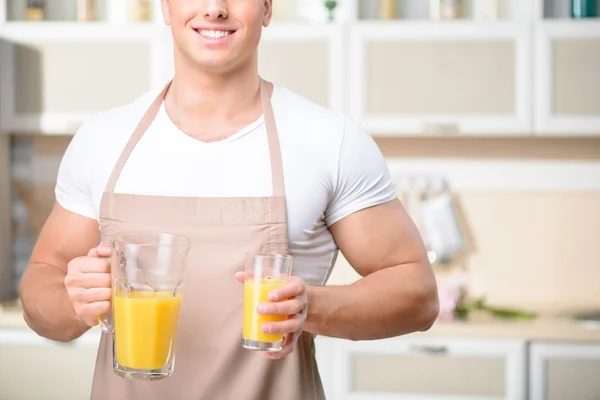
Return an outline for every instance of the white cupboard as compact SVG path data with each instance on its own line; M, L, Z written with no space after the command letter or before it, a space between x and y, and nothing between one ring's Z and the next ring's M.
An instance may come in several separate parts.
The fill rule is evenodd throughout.
M583 135L600 135L600 21L566 21L545 21L537 24L535 34L535 78L536 130L541 135L562 135L566 136Z
M0 97L3 101L2 116L8 132L17 133L73 134L77 129L91 114L129 102L150 89L159 86L164 80L164 44L165 30L150 25L137 27L115 26L108 29L103 25L60 24L56 26L40 24L35 30L29 29L27 23L10 23L0 30L2 69L2 83L0 87Z
M262 77L282 85L304 96L322 106L338 111L344 111L345 71L344 61L345 57L344 30L340 24L308 26L301 23L292 23L280 24L276 23L264 30L259 49L259 71Z
M555 400L576 399L595 400L600 398L600 341L588 343L551 342L513 338L432 336L418 333L401 337L374 341L352 341L323 337L316 337L316 356L327 400ZM0 328L0 399L18 400L47 398L76 399L89 398L100 332L96 328L70 344L58 344L39 337L28 329Z
M24 329L0 329L0 400L28 400L47 399L78 400L89 399L91 389L99 339L99 333L90 331L72 343L66 344L57 343L41 338L31 331Z
M530 355L529 372L530 376L529 395L529 400L555 400L576 399L595 400L600 399L600 343L584 344L553 342L533 342L530 347Z
M350 62L349 96L351 101L349 109L353 117L361 122L370 133L383 135L424 134L530 134L532 130L531 77L532 54L531 47L531 27L528 23L512 22L479 23L469 22L360 22L351 27L349 36Z
M400 136L489 135L517 136L546 135L583 136L600 134L600 20L576 21L560 19L536 20L517 19L493 21L363 20L345 23L275 22L264 31L259 50L259 70L264 77L277 82L326 107L349 114L374 135ZM72 134L91 113L128 102L148 90L158 88L173 76L172 40L169 28L158 23L136 24L54 22L50 23L0 22L0 130L17 133Z
M320 368L328 400L465 400L526 400L526 368L527 346L525 340L501 339L439 338L422 338L418 334L385 340L356 342L326 338L317 338L317 352L320 358Z

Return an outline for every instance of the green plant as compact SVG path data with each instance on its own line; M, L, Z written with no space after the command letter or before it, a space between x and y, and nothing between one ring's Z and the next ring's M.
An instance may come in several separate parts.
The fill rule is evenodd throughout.
M333 21L335 16L335 10L338 4L337 0L324 0L324 6L327 8L328 12L328 17L329 21Z

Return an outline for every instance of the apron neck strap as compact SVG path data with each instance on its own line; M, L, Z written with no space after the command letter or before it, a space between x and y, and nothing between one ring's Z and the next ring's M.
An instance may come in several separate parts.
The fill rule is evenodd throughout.
M261 79L260 83L261 99L269 148L273 190L273 197L284 197L284 186L283 169L280 145L273 109L266 82Z
M278 197L284 197L284 192L283 171L281 153L277 129L271 102L266 82L260 79L260 89L261 99L269 148L272 174L273 192L273 196ZM169 81L164 88L149 107L137 126L122 152L109 178L105 191L109 193L113 193L122 170L133 150L143 135L150 126L158 114L167 92L173 81Z

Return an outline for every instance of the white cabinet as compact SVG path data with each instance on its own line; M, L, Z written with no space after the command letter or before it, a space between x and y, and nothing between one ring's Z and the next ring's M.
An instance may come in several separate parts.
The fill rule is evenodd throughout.
M326 338L317 338L317 352L320 362L320 369L329 400L335 400L473 400L526 400L526 342L519 340L496 340L445 338L420 338L417 334L404 337L375 341L362 341L356 342Z
M370 133L383 135L460 133L465 134L530 134L532 130L531 79L532 54L531 49L531 27L529 23L513 22L480 23L455 21L451 22L361 22L353 25L349 36L350 52L350 109L352 116L363 124Z
M80 400L89 398L91 389L99 339L98 332L89 332L71 344L60 344L41 338L31 331L24 329L0 329L0 399L15 400L47 399Z
M582 344L533 342L530 348L530 385L529 400L554 400L577 399L595 400L600 398L600 344Z
M0 97L3 101L2 114L3 123L8 131L18 133L72 134L90 114L129 102L164 81L163 61L166 57L163 52L165 48L162 44L166 30L151 25L129 26L115 26L108 29L102 24L83 25L75 23L37 24L35 29L30 29L27 23L10 23L0 30L0 40L2 44L2 64Z
M275 23L263 31L263 37L259 47L259 71L262 77L268 80L276 82L325 107L338 111L343 111L344 105L345 76L344 71L344 30L342 26L337 24L308 26L301 23L291 23L279 24Z
M486 21L467 18L448 21L429 20L426 0L399 2L399 20L371 20L360 18L354 0L340 6L336 23L306 22L307 14L294 18L280 15L263 32L259 52L259 69L262 76L277 82L326 107L347 113L360 122L370 134L379 136L502 135L514 136L547 135L600 135L600 20L544 19L548 16L565 17L569 0L502 1L499 21ZM5 0L0 1L0 131L70 134L92 113L128 102L151 88L158 88L173 76L172 39L170 29L161 22L160 1L153 1L154 22L128 23L126 1L106 0L102 9L105 20L92 23L62 22L19 22L14 17L4 22ZM303 13L313 14L302 1L296 4ZM322 3L314 4L316 13L325 15Z
M536 43L535 59L536 131L542 135L600 135L600 21L548 21L538 23L535 31Z

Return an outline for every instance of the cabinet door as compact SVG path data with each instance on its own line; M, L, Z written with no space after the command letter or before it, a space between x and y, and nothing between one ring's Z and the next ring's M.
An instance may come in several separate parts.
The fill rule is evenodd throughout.
M369 342L336 341L332 346L335 350L335 361L333 378L334 393L333 400L403 400L413 399L436 400L492 400L506 399L514 400L525 399L525 364L526 348L524 342L508 340L493 341L485 340L405 337Z
M351 54L352 114L373 134L441 134L445 133L482 134L530 134L532 125L530 76L531 72L531 29L529 24L512 22L479 23L455 22L397 22L383 23L361 22L351 29Z
M259 46L259 69L261 76L265 79L276 82L325 107L340 111L343 109L343 46L342 25L310 25L299 23L288 24L274 24L263 31L263 38Z
M35 29L28 28L26 23L13 23L0 30L0 41L4 41L2 84L0 88L0 98L9 101L3 108L9 131L14 132L61 134L72 134L89 115L105 109L128 103L158 84L162 76L157 71L163 66L155 60L162 58L156 53L163 48L154 44L160 39L163 32L160 28L150 25L133 27L123 26L108 27L102 24L66 24L52 25L38 24Z
M600 23L591 21L551 21L539 23L536 28L536 79L535 83L536 97L536 131L544 135L600 135Z
M89 333L72 344L59 344L37 337L35 333L25 330L16 330L12 331L5 329L0 331L0 398L14 400L45 399L78 400L89 399L95 366L99 339L98 335Z
M549 343L532 343L530 351L530 400L594 399L600 399L600 379L600 340L597 344L571 344Z

